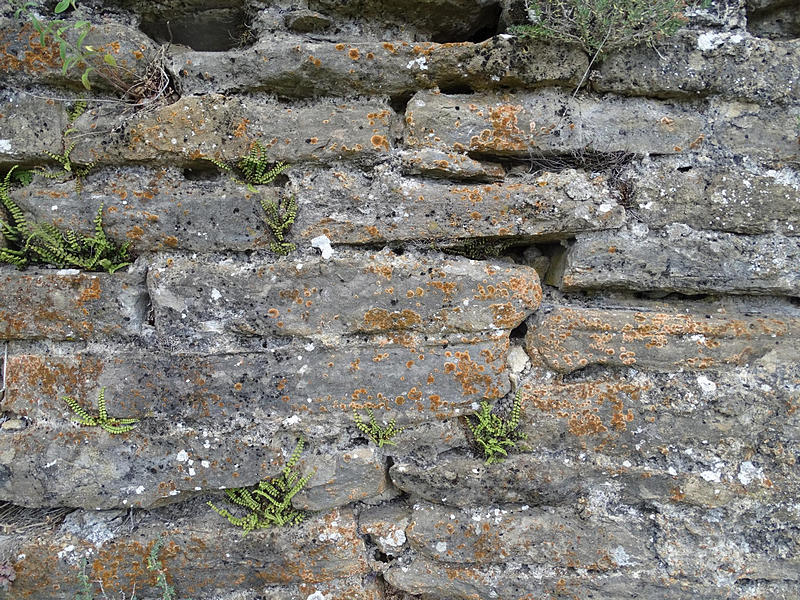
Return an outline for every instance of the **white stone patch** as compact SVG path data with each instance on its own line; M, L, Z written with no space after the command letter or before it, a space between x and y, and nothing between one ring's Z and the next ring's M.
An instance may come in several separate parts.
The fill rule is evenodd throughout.
M0 139L0 151L5 152L11 152L12 148L11 141L10 139Z
M319 591L317 591L308 596L306 600L328 600L328 596Z
M212 288L211 295L212 300L214 301L218 301L222 296L222 295L216 288Z
M612 210L614 206L615 205L613 205L609 203L602 203L597 209L600 214L604 214Z
M330 239L325 235L321 235L316 237L311 240L311 246L320 250L323 259L326 260L330 259L333 256L334 252L333 248L331 246Z
M300 418L296 415L291 415L293 416L288 417L282 421L282 424L286 426L294 425L300 422Z
M763 470L755 465L750 461L744 461L740 466L739 472L737 478L743 485L747 485L754 481L763 479Z
M181 450L176 456L176 460L179 462L186 462L189 458L189 456L186 450Z
M190 467L188 471L190 477L194 477L196 474L196 470L192 467Z
M627 566L631 565L635 563L632 558L625 550L622 546L618 546L611 551L611 555L614 561L620 566Z
M714 471L710 471L703 471L699 474L705 481L709 482L720 483L721 481L721 473Z
M134 490L137 495L141 495L144 492L145 488L144 486L139 486Z
M697 378L697 382L701 389L704 395L712 393L716 391L717 385L707 377L704 375L699 375Z
M437 542L435 546L436 551L440 553L444 553L447 549L447 543L445 542Z
M207 460L202 460L201 462L201 466L205 468L209 468L210 466L210 462Z
M388 536L379 536L379 543L384 546L400 547L404 545L406 541L406 537L404 531L401 529L397 529L392 531Z
M75 546L73 545L68 545L58 552L57 555L59 559L63 559L68 553L70 553L75 550Z
M428 70L428 67L426 57L422 56L418 58L410 61L409 62L406 67L408 69L412 69L415 65L421 70Z

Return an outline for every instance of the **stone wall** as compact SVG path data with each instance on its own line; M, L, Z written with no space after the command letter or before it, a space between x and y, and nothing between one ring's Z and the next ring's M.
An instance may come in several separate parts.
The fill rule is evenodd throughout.
M67 599L76 593L81 560L107 593L161 598L144 558L158 536L167 536L162 558L179 598L330 600L531 600L543 598L797 599L800 586L800 268L800 28L795 1L714 0L707 9L686 9L687 26L655 47L620 50L593 66L585 89L573 94L590 61L580 49L508 35L508 26L525 21L524 2L488 0L82 0L68 18L92 21L91 44L109 49L131 86L162 66L171 85L128 106L98 78L90 94L80 89L80 70L63 74L58 53L5 8L0 21L0 167L53 165L69 127L74 165L95 163L83 182L39 176L11 196L31 218L86 231L101 204L106 233L133 246L135 264L113 274L0 266L0 337L7 351L0 414L0 564L17 576L0 598ZM307 444L297 468L313 476L292 504L309 512L301 526L254 531L245 537L205 503L223 504L224 489L249 486L278 473L301 436ZM484 463L465 421L486 400L506 412L520 390L526 440L496 465ZM204 158L234 162L256 141L290 167L271 185L248 189ZM274 255L259 199L295 196L299 210L289 238L299 249L285 257ZM63 396L93 407L103 387L110 415L141 418L133 432L115 435L75 424ZM368 416L404 427L392 445L377 446L355 427L353 412ZM66 109L83 96L89 109L70 125ZM311 241L325 235L334 249L323 256Z

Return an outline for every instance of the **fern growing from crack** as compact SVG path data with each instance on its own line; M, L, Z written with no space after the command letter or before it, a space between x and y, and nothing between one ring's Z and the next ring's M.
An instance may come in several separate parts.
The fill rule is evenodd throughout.
M93 221L94 235L90 236L71 230L62 231L53 225L46 223L29 223L19 206L10 198L10 191L16 168L14 165L0 184L0 204L6 214L6 219L0 221L0 230L6 242L6 247L0 248L0 262L6 262L22 268L31 263L51 264L60 268L74 267L90 271L106 271L111 273L130 264L129 241L119 247L107 237L102 224L103 205L101 204Z
M70 176L74 178L76 191L79 195L81 191L83 179L94 166L93 162L83 165L74 164L71 160L70 155L78 142L69 142L68 136L77 130L70 126L85 112L87 105L86 100L79 100L67 109L68 123L68 127L62 134L62 153L58 154L48 151L44 152L61 166L62 171L53 171L43 167L38 167L38 171L45 177L51 179L59 179L65 176Z
M230 502L247 510L249 514L239 518L224 508L219 508L209 501L208 504L215 512L224 517L233 525L243 529L243 536L256 529L298 524L305 518L304 513L292 507L291 500L308 482L313 475L313 472L302 477L294 470L304 446L304 441L301 437L279 476L262 481L250 488L233 488L225 491Z
M396 445L391 439L403 431L403 428L397 428L393 418L385 427L378 424L372 409L367 409L370 418L369 423L364 423L360 415L354 409L353 416L356 427L376 444L380 447L387 445Z
M255 186L270 184L281 173L290 167L283 162L273 163L267 158L266 148L259 141L254 141L251 145L247 155L240 158L233 164L214 158L205 158L210 162L229 175L234 182L247 186L251 191L256 192Z
M275 202L261 197L260 203L265 215L265 222L275 240L270 243L270 250L275 253L283 256L287 255L296 249L296 244L286 241L286 236L294 222L297 214L297 204L295 196L286 197L282 196Z
M139 420L135 418L124 418L110 417L107 412L105 400L104 396L105 388L102 388L99 393L98 400L98 413L94 416L87 411L73 398L66 396L63 399L78 418L74 422L84 426L98 426L104 430L111 434L119 434L131 431Z
M517 431L521 415L521 388L515 396L509 419L503 419L492 412L492 408L487 401L481 401L481 410L475 415L477 422L467 417L466 421L476 443L480 447L487 464L497 463L503 460L508 454L509 449L516 446L516 441L526 439L526 434Z

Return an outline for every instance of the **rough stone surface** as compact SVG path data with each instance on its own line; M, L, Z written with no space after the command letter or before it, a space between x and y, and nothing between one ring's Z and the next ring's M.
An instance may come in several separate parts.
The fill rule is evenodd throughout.
M8 192L28 219L88 233L101 204L104 230L116 243L131 242L135 264L112 275L0 266L0 600L70 600L78 593L82 559L96 597L163 599L145 556L163 534L160 558L177 598L232 600L526 600L541 599L798 600L800 564L800 334L800 221L800 115L796 2L789 0L723 0L684 6L685 27L655 44L622 49L593 62L577 45L518 36L509 27L529 22L525 0L110 0L80 0L60 17L95 24L86 44L111 48L120 82L165 70L171 85L156 99L97 83L85 91L77 69L63 73L57 45L40 43L7 2L0 9L0 182L12 165L34 173L29 186L13 182ZM309 480L290 500L307 518L299 526L243 532L205 504L225 505L225 489L250 486L280 473L300 438L306 443L294 467ZM519 435L504 461L489 464L474 429L484 409L508 420L519 397ZM258 146L266 149L262 171L283 160L289 167L266 185L237 183L227 170ZM75 423L67 395L94 415L102 389L110 417L140 419L132 431L118 434ZM287 257L273 254L277 220L287 224ZM42 19L53 19L53 0L35 0L30 7ZM69 111L83 97L88 109L72 124ZM285 206L269 225L269 202Z
M800 243L797 238L778 235L742 236L726 233L697 231L686 225L674 224L659 232L650 232L638 225L616 232L581 235L567 254L562 283L563 288L572 290L603 287L688 293L747 293L797 296L800 292L800 277L794 267L800 260Z

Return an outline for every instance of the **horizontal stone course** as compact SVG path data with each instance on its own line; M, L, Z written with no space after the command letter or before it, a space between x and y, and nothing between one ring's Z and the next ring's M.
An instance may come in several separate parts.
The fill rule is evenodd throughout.
M747 364L782 345L789 347L796 346L800 331L800 315L778 314L751 315L720 312L659 311L656 307L645 306L641 310L625 309L595 309L552 305L539 311L528 321L527 351L556 371L567 372L593 365L628 366L640 369L652 369L665 371L715 369Z
M139 335L145 317L147 302L144 271L140 268L114 274L81 272L76 269L64 270L29 267L22 273L10 265L0 266L0 297L4 298L0 310L0 339L13 340L20 339L81 340L131 337Z
M671 225L660 231L649 232L646 226L636 225L618 231L581 234L567 253L561 285L564 290L597 289L657 290L693 294L712 293L800 295L800 277L794 267L800 260L800 242L797 237L786 237L781 235L743 236L728 233L697 231L688 226L680 224Z
M467 333L514 328L537 307L541 298L541 290L536 272L528 267L504 264L477 263L458 257L405 253L401 257L389 251L377 253L354 252L340 249L329 260L312 256L265 260L210 256L199 257L177 256L159 258L149 271L148 281L157 333L166 339L175 340L231 334L250 336L296 336L331 339L339 335L366 334L387 334L416 331L437 335L461 332Z

